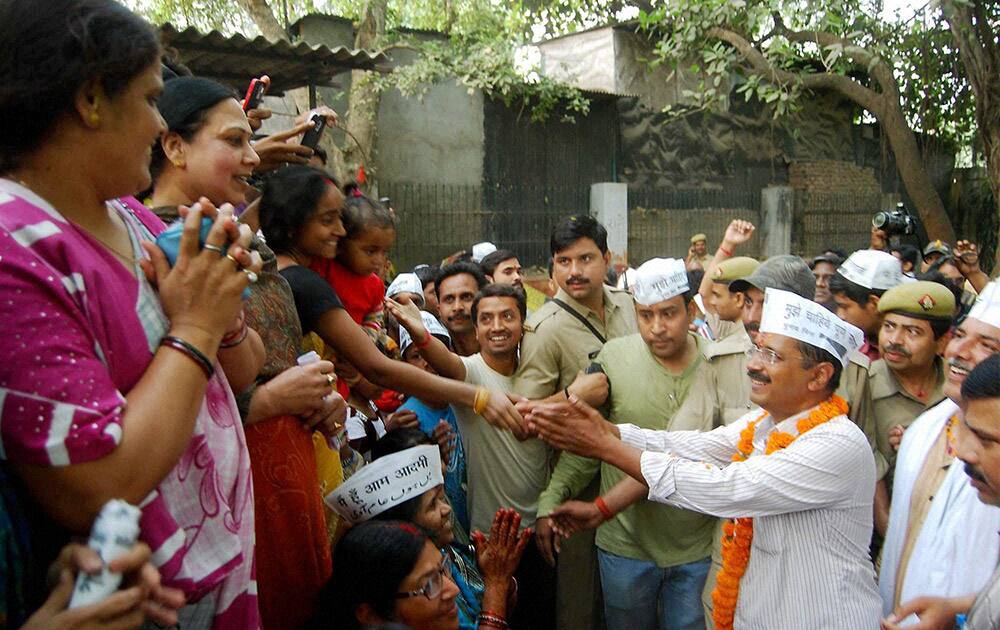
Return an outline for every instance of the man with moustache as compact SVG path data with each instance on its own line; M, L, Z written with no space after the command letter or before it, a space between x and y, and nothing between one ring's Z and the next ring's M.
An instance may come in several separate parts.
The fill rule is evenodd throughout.
M963 463L971 488L978 493L978 500L988 505L1000 506L1000 429L1000 354L994 354L977 365L966 378L961 387L961 419L954 428L956 457ZM963 630L995 630L1000 619L1000 566L977 596L973 594L956 597L918 597L899 606L882 623L883 630L898 630L902 621L916 614L920 624L911 627L921 630L950 629L955 627L956 615L968 615Z
M554 226L550 238L552 276L558 288L556 295L528 318L522 343L520 367L514 381L514 392L534 401L566 392L579 373L587 368L608 340L632 334L637 331L633 301L630 293L604 286L611 255L607 246L607 230L591 216L570 216ZM558 588L558 627L567 630L587 630L594 627L601 614L599 581L592 533L589 541L583 538L563 547L560 554ZM537 525L539 541L549 526L548 519L540 519ZM597 484L593 484L588 497L594 497Z
M524 274L518 258L514 252L504 249L498 249L484 257L479 264L490 283L507 284L519 287L523 287Z
M705 630L701 594L709 568L715 518L642 500L611 518L601 512L599 502L590 504L601 523L596 540L608 630ZM637 268L632 285L639 333L610 340L596 357L593 367L608 375L607 393L588 402L601 408L612 422L633 421L647 428L678 430L708 430L706 425L680 425L671 420L688 393L702 362L700 347L708 342L688 330L691 319L688 308L691 297L684 261L674 259L652 259ZM539 499L539 514L545 516L564 501L577 495L599 474L601 490L607 490L624 477L622 471L593 459L562 453L548 486ZM551 559L552 541L539 539ZM669 538L662 535L664 531L674 532Z
M948 368L943 392L947 398L921 415L905 432L896 461L891 511L883 551L879 582L884 614L888 615L901 603L920 596L955 597L978 591L984 586L995 568L1000 548L997 532L1000 527L1000 511L980 503L968 482L963 463L954 459L952 442L956 423L960 422L961 389L966 376L980 363L1000 350L1000 287L995 281L988 284L967 317L956 329L944 352Z
M868 630L878 627L879 603L868 548L871 531L871 505L876 471L867 438L845 415L846 403L833 394L849 353L863 344L863 333L815 303L791 293L768 288L756 345L748 361L752 400L761 407L732 424L709 432L652 430L604 421L597 412L574 397L570 402L522 407L530 428L555 447L607 462L648 487L648 499L737 521L726 528L724 566L715 595L715 623L718 628Z
M878 338L881 358L870 365L869 376L876 444L879 454L888 466L877 490L875 504L875 527L881 537L888 523L892 471L897 453L890 441L891 433L906 429L920 414L944 400L943 388L945 375L944 361L939 355L944 352L955 308L955 297L947 287L935 282L916 281L898 285L886 291L878 302L878 310L883 316Z
M468 480L467 497L472 530L489 531L495 512L501 508L514 508L522 515L521 527L531 527L535 524L538 496L548 483L550 467L550 448L539 439L516 436L485 421L472 407L454 406L465 454ZM414 340L420 355L439 375L494 390L507 391L512 390L512 378L517 369L526 306L523 292L510 285L491 284L476 293L470 306L480 352L464 358L454 354L434 334L429 334L420 317L401 312L400 323ZM547 630L554 625L555 573L542 559L534 545L528 545L516 574L519 584L517 608L509 623L516 628Z
M439 318L450 334L455 352L461 356L471 356L479 352L479 344L471 311L472 304L478 292L487 282L479 266L468 262L459 262L443 267L439 272L435 282L435 290Z
M829 288L829 282L836 272L838 267L843 263L843 259L838 257L832 253L825 253L813 258L810 264L811 270L816 280L815 301L821 304L829 310L835 312L837 307Z

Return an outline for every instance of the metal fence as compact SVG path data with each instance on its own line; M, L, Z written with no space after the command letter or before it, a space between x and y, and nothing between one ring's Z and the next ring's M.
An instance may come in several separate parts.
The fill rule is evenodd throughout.
M497 186L380 182L380 194L391 198L399 223L393 257L398 269L407 270L417 264L437 262L458 251L469 250L474 243L487 240L518 253L524 266L546 265L549 233L554 222L570 214L589 213L589 187L558 186L530 187L521 185ZM757 189L699 190L674 190L658 188L629 189L629 260L634 266L652 257L685 257L693 233L707 233L710 251L715 248L730 221L739 217L761 225L761 192ZM871 216L883 204L880 195L822 194L796 190L794 194L792 252L810 257L828 247L839 247L849 252L868 245ZM752 256L761 254L762 228L740 252Z

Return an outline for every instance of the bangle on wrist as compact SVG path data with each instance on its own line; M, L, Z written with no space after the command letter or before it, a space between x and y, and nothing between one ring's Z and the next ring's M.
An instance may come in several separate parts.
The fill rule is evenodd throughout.
M425 330L425 333L422 339L416 342L415 345L418 350L422 350L427 348L430 342L431 338L431 334Z
M486 408L490 397L490 391L485 387L479 387L476 392L473 405L473 410L477 415L481 415Z
M479 624L504 629L508 628L508 624L503 617L494 613L487 611L482 611L479 615L477 620Z
M244 319L240 328L237 330L224 336L220 342L220 349L226 349L234 347L242 343L247 338L249 329Z
M734 253L733 250L728 249L724 246L720 244L718 248L719 252L720 251L728 257L732 257Z
M595 505L606 521L614 518L614 514L609 508L604 500L602 496L598 496L594 501Z
M179 337L168 335L161 339L160 345L171 348L187 356L201 368L207 379L211 379L214 374L214 367L211 361L199 350L195 346Z

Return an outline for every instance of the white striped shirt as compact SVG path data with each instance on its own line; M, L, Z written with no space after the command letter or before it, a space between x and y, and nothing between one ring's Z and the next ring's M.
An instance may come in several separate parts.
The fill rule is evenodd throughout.
M754 531L749 564L741 582L734 623L736 629L785 630L877 630L881 607L868 550L872 529L875 466L871 448L863 432L845 416L840 416L809 431L785 449L763 457L767 436L775 429L797 435L796 425L811 409L774 425L769 415L757 424L753 455L745 462L731 463L742 430L763 412L755 409L732 424L706 433L693 431L671 432L639 429L633 425L619 425L623 441L642 450L641 469L649 488L649 499L720 517L754 517Z

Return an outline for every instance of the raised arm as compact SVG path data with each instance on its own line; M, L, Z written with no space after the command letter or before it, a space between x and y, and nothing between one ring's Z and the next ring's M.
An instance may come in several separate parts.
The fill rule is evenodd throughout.
M710 292L715 270L720 263L733 256L737 247L746 243L751 237L755 229L754 225L748 221L735 218L727 228L722 241L705 271L698 291L708 311L715 313L714 309L710 307Z
M402 304L390 298L385 298L385 307L401 325L407 330L420 354L439 375L459 381L465 381L466 371L464 364L459 356L448 349L442 342L427 331L418 308L414 303Z

